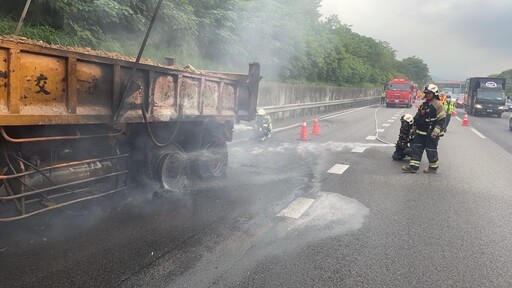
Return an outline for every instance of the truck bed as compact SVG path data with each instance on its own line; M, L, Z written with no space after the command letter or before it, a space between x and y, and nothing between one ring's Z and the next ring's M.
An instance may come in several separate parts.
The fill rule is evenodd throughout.
M249 64L249 74L230 73L189 70L174 66L163 66L148 62L138 64L133 80L128 90L126 101L120 106L120 102L135 61L128 57L116 54L94 51L82 48L68 48L50 45L14 36L0 36L0 126L65 124L124 123L143 122L141 107L145 107L149 122L173 121L179 117L183 120L202 120L213 118L220 120L250 120L254 115L260 78L258 64ZM113 119L119 107L119 118Z

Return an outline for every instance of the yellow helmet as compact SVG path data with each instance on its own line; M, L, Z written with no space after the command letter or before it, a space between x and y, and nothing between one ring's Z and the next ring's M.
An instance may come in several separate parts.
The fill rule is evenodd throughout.
M264 109L258 109L256 115L265 116L266 114Z

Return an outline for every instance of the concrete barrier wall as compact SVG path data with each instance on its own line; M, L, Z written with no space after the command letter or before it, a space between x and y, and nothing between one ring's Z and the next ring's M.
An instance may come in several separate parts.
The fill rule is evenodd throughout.
M293 117L301 117L307 115L319 114L329 112L339 111L352 108L368 106L380 103L380 99L382 90L377 88L355 88L327 86L314 86L287 84L268 82L261 82L259 88L258 107L279 106L302 103L322 102L338 100L358 99L362 100L343 104L316 108L303 109L294 111L272 113L272 117L278 119Z

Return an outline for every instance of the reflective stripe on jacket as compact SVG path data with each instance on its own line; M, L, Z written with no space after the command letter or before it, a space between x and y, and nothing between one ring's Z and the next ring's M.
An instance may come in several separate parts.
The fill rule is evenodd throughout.
M454 110L454 103L451 101L447 101L443 103L443 106L445 110L446 114L451 114Z
M430 133L437 135L441 132L443 126L445 121L446 113L442 103L438 99L434 99L430 102L426 101L421 104L414 118L414 123L417 129L416 130L417 134L426 135Z

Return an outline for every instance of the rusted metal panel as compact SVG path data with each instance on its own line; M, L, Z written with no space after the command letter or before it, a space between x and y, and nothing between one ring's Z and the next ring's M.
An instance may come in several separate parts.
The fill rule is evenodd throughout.
M154 80L154 85L152 85L152 101L153 99L152 108L153 106L152 113L157 119L171 119L177 117L177 109L175 93L176 93L176 86L177 78L167 74L156 73Z
M220 86L218 82L210 81L205 81L205 83L203 91L203 114L208 115L214 115L218 114L218 107L220 91Z
M84 124L107 123L111 123L112 116L108 115L103 116L101 115L65 115L67 114L59 115L16 115L10 114L4 115L0 114L0 125L3 126L33 125L54 124Z
M114 74L112 65L82 61L78 61L76 66L77 87L76 85L77 103L78 107L77 114L82 115L112 115L112 101L111 97L113 93L113 80Z
M132 70L132 63L124 59L111 58L100 55L90 55L95 51L80 53L82 49L74 51L23 42L17 43L0 39L0 120L0 125L38 125L51 124L114 123L113 115L117 113L120 99L128 83L126 83ZM233 120L239 110L244 119L251 117L255 108L259 78L259 66L251 65L250 71L258 67L257 76L235 73L178 70L173 67L168 67L138 63L135 76L129 85L128 94L118 113L121 117L117 122L143 122L141 110L143 101L150 121L172 121L179 118L201 121L208 119ZM238 90L244 99L239 100Z
M204 95L205 85L206 80L203 78L201 78L200 81L199 95L198 106L198 110L200 115L204 115L204 111L203 106L204 105L203 100Z
M0 114L4 114L8 113L7 104L8 99L7 97L8 75L8 50L6 49L0 49Z
M179 100L183 108L184 115L199 115L199 101L200 83L200 79L196 79L188 77L183 77L181 84L181 94L179 94L180 99Z
M67 58L67 66L65 82L66 82L66 89L67 93L66 102L67 112L71 114L76 114L77 110L77 93L76 89L77 85L77 62L75 58Z
M20 79L21 75L20 62L20 56L19 58L20 51L16 49L10 49L8 55L8 101L8 107L9 113L16 114L20 113L20 103L21 90Z
M236 89L234 85L226 84L224 86L223 84L222 95L221 97L222 101L221 110L223 115L233 115L236 113L235 109L236 105L235 101L236 97Z
M119 64L115 64L114 66L113 64L113 73L112 86L111 103L112 115L114 115L116 107L118 106L120 100L121 94L121 84L122 86L121 77L121 67Z
M19 79L21 87L20 110L20 114L31 115L61 115L67 113L66 104L66 59L58 57L33 54L26 52L20 52L20 67L19 72L21 76Z

